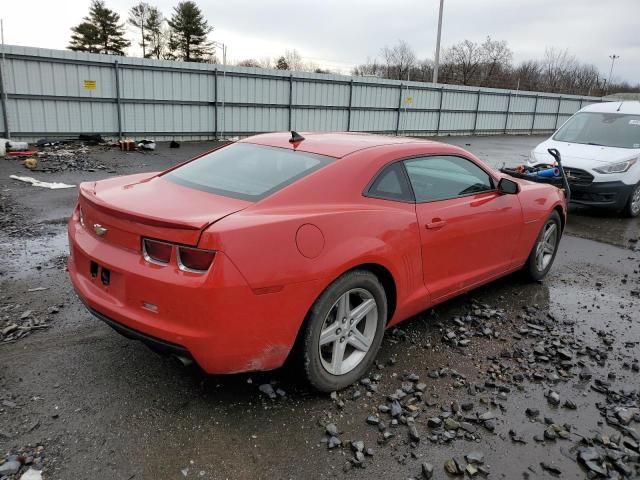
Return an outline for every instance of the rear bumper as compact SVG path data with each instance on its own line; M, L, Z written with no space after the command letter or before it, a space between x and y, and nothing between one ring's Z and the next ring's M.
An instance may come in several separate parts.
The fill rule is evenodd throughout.
M260 294L253 291L230 259L222 252L217 253L211 270L204 275L180 271L176 265L160 266L146 262L139 251L129 250L109 243L106 238L99 238L80 225L75 213L68 223L70 251L68 266L69 275L76 292L91 312L123 335L140 340L159 350L193 358L206 373L230 373L255 370L269 370L281 366L287 357L309 308L321 290L320 282L303 282L284 286L277 292ZM91 261L110 271L110 282L107 286L102 283L100 274L94 277L90 273Z
M156 352L168 355L173 355L186 358L192 358L190 353L186 348L145 334L141 332L137 331L117 322L92 308L87 305L85 305L91 314L111 327L117 332L127 338L140 341Z
M612 182L593 182L588 185L571 185L571 203L579 204L588 206L609 208L618 210L624 208L634 187L633 185L628 185L620 181Z

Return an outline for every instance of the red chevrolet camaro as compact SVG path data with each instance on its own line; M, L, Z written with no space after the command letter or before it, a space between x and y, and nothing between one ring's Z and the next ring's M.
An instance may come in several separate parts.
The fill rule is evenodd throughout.
M325 392L343 388L360 378L373 363L385 329L438 303L519 269L538 280L545 276L553 263L566 219L566 202L562 191L552 186L507 178L461 148L430 141L363 134L312 133L301 136L294 132L258 135L222 147L160 173L144 173L81 184L78 204L68 224L71 254L68 269L76 291L92 313L123 334L188 362L194 360L209 374L275 369L295 352L313 386Z

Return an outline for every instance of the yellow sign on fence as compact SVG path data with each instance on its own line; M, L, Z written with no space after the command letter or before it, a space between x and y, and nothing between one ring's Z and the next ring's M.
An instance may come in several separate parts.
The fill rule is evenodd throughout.
M408 96L407 98L406 96L405 103L407 105L411 105L413 102L413 98L412 96Z
M97 84L96 80L84 80L83 84L85 90L95 90L97 85Z

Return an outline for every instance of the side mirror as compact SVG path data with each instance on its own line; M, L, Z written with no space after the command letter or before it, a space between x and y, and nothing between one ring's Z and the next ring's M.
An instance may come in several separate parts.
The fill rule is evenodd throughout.
M519 193L520 189L518 183L514 181L507 178L502 178L498 184L498 191L503 194L515 194Z

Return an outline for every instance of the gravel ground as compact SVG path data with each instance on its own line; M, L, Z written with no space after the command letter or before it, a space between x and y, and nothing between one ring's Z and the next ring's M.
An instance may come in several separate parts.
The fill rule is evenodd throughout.
M449 478L466 469L466 476L497 478L640 478L640 401L638 363L640 356L640 221L586 209L573 208L553 271L543 283L525 283L515 274L416 316L387 334L377 363L366 380L334 396L317 394L301 383L296 370L289 366L277 371L226 376L206 376L196 368L185 368L119 336L86 312L72 291L63 267L67 251L64 224L77 196L76 190L46 190L8 179L11 173L73 184L114 175L159 170L210 148L211 144L193 142L172 150L162 143L154 153L130 153L94 148L71 169L29 172L16 160L0 160L0 460L0 476L13 470L42 469L44 479L323 478ZM493 165L522 163L541 137L452 137L439 139L464 146Z

